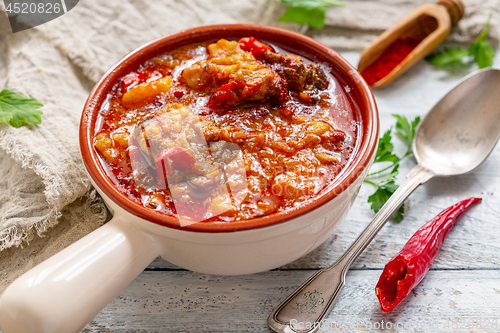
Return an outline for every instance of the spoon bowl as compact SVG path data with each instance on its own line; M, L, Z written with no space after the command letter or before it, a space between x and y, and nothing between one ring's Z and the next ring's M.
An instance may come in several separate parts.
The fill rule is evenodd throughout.
M418 127L413 145L413 152L419 164L439 176L451 176L466 173L478 167L490 153L500 137L500 92L500 70L489 68L477 72L467 77L462 81L433 107Z

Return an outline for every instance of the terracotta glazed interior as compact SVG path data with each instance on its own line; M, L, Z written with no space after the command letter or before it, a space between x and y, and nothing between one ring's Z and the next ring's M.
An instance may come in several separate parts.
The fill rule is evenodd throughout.
M221 25L200 27L186 30L160 38L141 47L125 57L108 71L93 89L85 105L80 126L80 143L83 160L92 179L107 196L122 208L132 214L157 224L186 231L209 232L231 232L263 227L286 221L306 213L322 205L335 197L344 189L348 188L365 169L376 147L379 124L377 108L371 91L355 68L333 50L306 36L290 31L269 26L243 24ZM350 88L349 94L357 109L361 126L358 136L357 148L348 164L334 182L308 203L295 209L245 221L231 222L201 222L182 227L177 219L144 207L116 188L112 180L108 178L93 146L95 122L102 103L106 98L108 92L120 77L133 70L141 63L155 55L189 44L215 41L222 38L233 39L252 36L258 39L275 45L285 50L328 65L339 83Z

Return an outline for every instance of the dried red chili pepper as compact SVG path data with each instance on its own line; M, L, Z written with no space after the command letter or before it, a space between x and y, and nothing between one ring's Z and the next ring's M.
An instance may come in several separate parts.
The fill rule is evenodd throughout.
M406 57L421 41L413 38L400 38L391 43L377 59L363 70L361 74L369 85L372 85L386 76L398 65L403 61Z
M386 313L394 309L425 276L433 262L435 257L448 233L452 227L457 218L472 205L481 201L481 198L469 198L454 205L446 209L419 229L409 240L398 254L386 264L375 289L375 293L380 303L382 311Z

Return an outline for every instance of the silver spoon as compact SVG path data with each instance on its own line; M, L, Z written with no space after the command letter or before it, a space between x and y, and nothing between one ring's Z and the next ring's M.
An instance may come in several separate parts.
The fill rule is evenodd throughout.
M330 312L338 298L345 284L346 274L354 260L359 256L386 222L418 186L437 176L451 176L460 175L471 171L480 165L489 155L494 148L500 136L500 70L490 68L475 72L464 79L440 101L432 109L418 127L413 144L413 151L418 164L409 173L405 181L391 197L361 234L338 260L331 266L315 273L273 311L268 318L268 326L276 332L291 332L309 333L316 332L324 319Z

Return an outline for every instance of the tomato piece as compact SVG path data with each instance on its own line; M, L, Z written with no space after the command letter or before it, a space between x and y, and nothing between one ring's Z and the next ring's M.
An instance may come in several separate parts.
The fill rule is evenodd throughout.
M150 75L147 73L134 73L134 74L127 76L122 79L121 88L122 93L126 93L128 91L132 88L144 82L148 79Z
M251 52L255 57L258 57L263 54L269 51L270 52L274 52L273 48L268 45L261 42L257 40L253 37L244 37L246 38L242 38L238 41L239 45L242 50Z
M151 68L149 68L140 73L135 73L131 75L127 76L122 79L121 88L122 93L125 93L134 87L149 80L155 80L163 76L161 72Z
M223 85L214 92L210 98L208 106L214 108L230 105L234 105L241 100L241 95L245 86L245 82L241 81L231 81Z
M177 98L182 98L184 94L184 91L180 90L175 90L174 92L174 96Z
M126 93L130 87L131 88L139 84L140 82L140 78L138 74L135 74L130 76L124 77L121 83L121 89L122 93Z
M171 149L167 150L160 154L156 160L155 164L157 171L158 179L163 179L167 176L166 169L167 165L165 160L168 159L171 161L170 166L175 169L190 170L193 166L196 160L192 155L188 153L186 149L180 147L176 147Z

